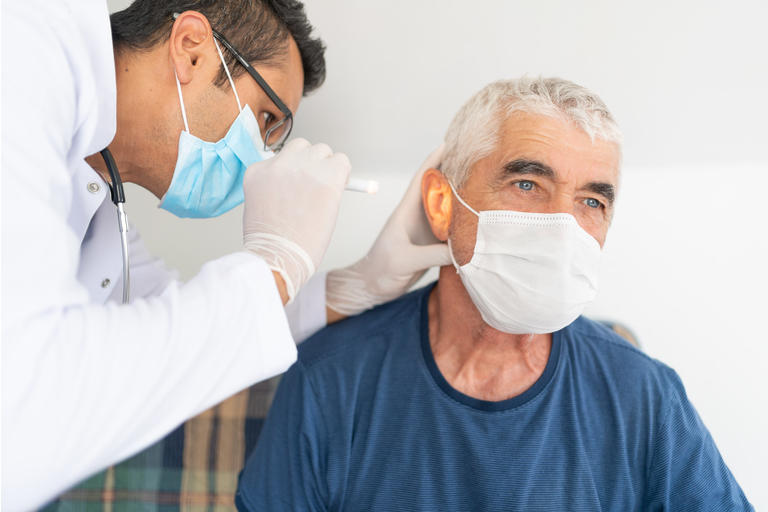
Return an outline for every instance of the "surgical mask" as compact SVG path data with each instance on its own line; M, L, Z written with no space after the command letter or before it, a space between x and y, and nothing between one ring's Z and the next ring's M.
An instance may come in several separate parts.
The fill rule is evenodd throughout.
M236 99L239 114L224 137L217 142L204 141L190 134L180 83L177 76L176 80L184 127L180 136L177 160L171 184L159 206L179 217L206 218L219 216L244 202L243 179L246 170L251 164L270 158L275 153L265 150L256 118L248 105L242 107L233 81L218 44L214 41Z
M545 214L502 210L477 212L462 199L451 183L451 188L461 204L478 217L477 236L473 256L467 264L459 266L450 247L452 260L468 293L487 324L500 331L512 334L538 334L555 332L572 323L595 297L597 290L601 251L599 243L580 227L574 216L565 213Z

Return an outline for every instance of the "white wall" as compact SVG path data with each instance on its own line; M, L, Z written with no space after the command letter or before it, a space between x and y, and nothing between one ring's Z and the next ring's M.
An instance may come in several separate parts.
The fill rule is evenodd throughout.
M615 223L608 242L602 292L590 313L624 321L638 333L647 352L676 368L733 472L758 510L768 507L768 442L768 336L763 320L768 315L768 230L765 206L768 187L768 68L766 64L768 4L762 1L709 2L705 1L593 2L484 0L471 2L455 0L412 1L307 0L310 17L328 44L328 79L324 87L302 104L294 133L349 153L356 174L381 180L383 190L375 197L347 193L325 267L340 265L361 256L401 194L412 171L439 140L458 106L488 81L527 73L564 76L598 91L613 110L625 132L625 172ZM204 260L238 249L240 209L211 221L181 221L155 208L156 201L143 191L129 187L127 210L151 248L189 277ZM130 3L111 0L112 9Z
M768 494L764 486L768 478L768 444L764 441L768 430L768 332L764 323L768 309L768 226L768 216L763 205L768 184L768 166L694 165L626 169L620 194L617 214L605 250L606 259L600 295L588 312L598 318L620 319L636 331L646 352L670 365L680 374L690 397L713 436L725 460L758 510L768 508Z

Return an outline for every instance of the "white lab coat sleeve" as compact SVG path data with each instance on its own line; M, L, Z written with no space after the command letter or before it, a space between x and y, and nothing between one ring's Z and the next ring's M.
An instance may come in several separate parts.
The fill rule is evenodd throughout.
M297 343L301 343L327 325L327 315L325 294L326 272L319 272L312 277L301 289L294 300L284 308L292 336ZM129 250L131 266L131 296L134 300L141 297L146 298L161 294L165 288L178 279L178 273L166 266L162 259L152 256L135 227L131 226L129 233ZM110 299L115 302L122 301L122 281L113 287Z
M294 300L284 308L292 336L297 343L304 341L321 329L326 326L327 320L325 293L326 272L319 272L312 277L301 289ZM178 279L178 273L174 270L169 269L161 259L151 255L135 227L131 226L129 233L129 250L131 266L131 295L133 299L158 295L170 284ZM113 290L110 297L113 301L118 302L122 301L122 281Z
M327 322L326 299L326 272L318 272L301 289L293 301L285 307L286 313L292 334L297 343L304 341L325 326Z
M139 299L130 305L69 305L33 315L24 323L3 327L3 468L3 502L12 510L37 506L79 480L150 445L184 421L252 383L285 371L297 356L271 272L264 262L252 255L240 252L206 264L197 276L184 285L174 282L158 297Z
M185 284L171 282L160 295L126 304L91 304L87 290L77 281L80 242L67 221L72 204L73 142L93 127L87 121L99 107L92 79L82 74L77 64L87 52L65 11L54 3L44 17L38 14L44 5L15 2L3 5L2 278L2 509L10 511L34 509L85 477L150 445L184 421L250 384L286 370L296 358L296 351L271 271L261 259L243 251L206 264L198 275ZM91 2L85 7L106 10L103 2Z
M148 250L136 228L131 224L128 235L131 275L130 295L132 299L152 297L161 294L165 288L178 279L178 272L168 268L163 260L152 255ZM297 343L302 342L327 325L327 318L325 294L326 272L318 272L302 287L294 300L284 308L292 336ZM113 288L109 298L114 302L122 302L122 276Z
M178 272L167 267L162 259L155 257L149 252L136 228L132 225L128 235L131 272L131 299L152 297L161 294L166 287L178 279ZM284 308L292 336L297 343L304 341L327 325L327 316L325 294L326 272L318 272L301 289L294 300ZM122 279L113 289L109 299L116 302L122 301Z

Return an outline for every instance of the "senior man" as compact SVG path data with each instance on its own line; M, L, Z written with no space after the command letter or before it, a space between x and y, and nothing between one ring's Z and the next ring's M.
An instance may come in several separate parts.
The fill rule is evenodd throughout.
M442 171L430 168L421 179L425 212L435 236L451 245L455 265L441 268L438 283L322 331L300 347L298 361L283 378L257 446L241 476L237 499L240 510L547 510L680 510L748 510L752 508L731 474L673 370L637 350L610 331L579 315L596 294L600 255L612 217L620 167L620 132L604 103L590 91L562 79L522 79L494 83L481 90L459 112L448 131Z

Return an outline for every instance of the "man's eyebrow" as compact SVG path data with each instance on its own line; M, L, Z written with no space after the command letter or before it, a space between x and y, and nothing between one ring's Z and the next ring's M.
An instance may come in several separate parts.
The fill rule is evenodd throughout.
M608 206L612 206L614 202L615 198L615 186L609 183L605 182L591 182L582 187L582 190L587 190L600 195L604 197L608 201Z
M523 159L517 159L507 163L503 167L503 174L504 178L514 175L532 175L555 179L556 175L555 171L547 165L537 160ZM602 196L606 199L608 206L612 206L615 200L616 190L613 184L606 182L591 182L580 188L583 190L587 190Z
M547 165L539 161L526 159L516 159L504 165L503 170L504 177L507 177L511 175L534 175L554 179L556 175L555 171Z

